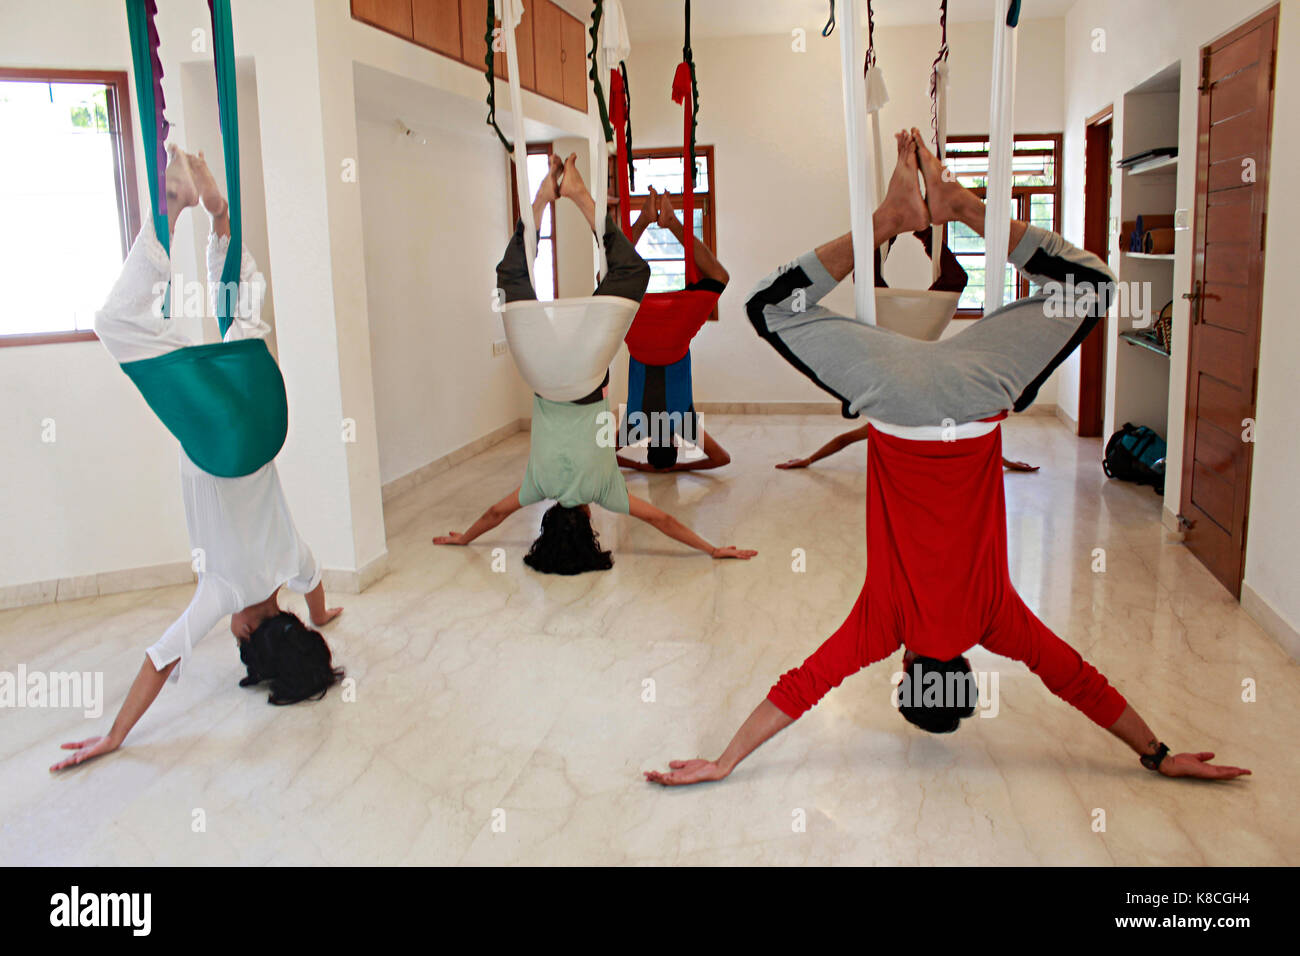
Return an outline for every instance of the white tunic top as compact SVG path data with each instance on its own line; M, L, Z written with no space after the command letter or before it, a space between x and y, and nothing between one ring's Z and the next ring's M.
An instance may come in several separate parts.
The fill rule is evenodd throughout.
M322 577L318 563L294 525L273 461L247 477L219 478L199 469L181 450L180 457L182 493L198 586L188 608L146 652L157 670L180 660L170 679L177 680L195 644L227 616L267 598L283 584L302 594L314 589ZM95 332L118 363L152 358L193 344L174 321L162 318L158 303L169 279L170 263L166 252L156 238L148 219L125 261L121 276L95 320ZM270 329L260 318L266 285L245 247L241 265L241 289L246 289L225 340L264 336ZM213 237L206 252L210 293L215 295L230 239ZM180 301L180 290L173 290L174 300Z

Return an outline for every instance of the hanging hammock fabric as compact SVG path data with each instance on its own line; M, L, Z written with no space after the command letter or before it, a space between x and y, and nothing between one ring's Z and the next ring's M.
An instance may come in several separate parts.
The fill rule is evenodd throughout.
M1013 178L1015 80L1017 53L1017 29L1020 6L1019 0L993 0L993 67L989 127L990 142L985 231L986 264L984 310L987 315L1003 305L1005 292L1003 279L1007 262Z
M873 12L870 2L866 7L869 45L864 58L859 59L856 48L856 11L850 3L841 12L841 53L845 95L846 134L850 168L850 201L855 253L855 304L858 321L868 321L912 338L935 342L949 325L959 305L960 294L948 291L880 288L875 280L874 263L864 272L862 250L871 250L875 239L871 213L884 190L883 163L879 113L889 100L883 74L875 54ZM944 60L943 69L932 77L931 90L936 113L936 144L946 142L946 0L942 1L941 17L943 40L938 60ZM932 281L939 280L943 250L941 229L933 229L931 244ZM867 151L865 130L869 119L872 131L872 149ZM890 252L889 242L879 249L881 267ZM834 5L827 31L834 30ZM865 63L860 75L856 64Z
M858 68L861 62L857 3L840 1L838 12L850 201L850 214L854 251L854 290L856 319L866 324L877 325L874 271L874 242L873 215L877 202L873 156L868 144L867 127L867 90Z
M216 477L239 477L253 473L275 458L286 439L288 423L287 400L281 371L260 337L181 348L160 356L122 363L121 367L194 464ZM142 134L145 139L152 213L157 237L166 249L169 235L165 185L167 121L163 118L162 75L154 0L126 0ZM234 52L229 0L209 0L230 208L231 238L217 300L217 315L223 338L234 320L242 255Z
M586 397L601 385L635 315L638 302L618 296L593 296L549 301L524 300L505 303L501 313L507 341L519 371L535 393L550 401L571 402ZM625 20L619 0L595 0L589 56L597 67L589 76L588 103L592 193L596 209L596 237L602 279L608 271L604 243L607 185L604 173L608 154L606 135L609 120L594 78L607 68L612 56L627 56ZM501 0L511 108L515 125L513 150L517 196L524 230L525 250L530 283L535 283L534 264L538 240L527 174L527 152L515 31L524 13L518 0ZM494 24L492 3L488 6L489 25Z

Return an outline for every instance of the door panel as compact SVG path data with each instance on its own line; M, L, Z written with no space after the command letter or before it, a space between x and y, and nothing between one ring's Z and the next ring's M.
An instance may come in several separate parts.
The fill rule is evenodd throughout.
M1244 420L1254 417L1263 267L1263 235L1268 183L1272 104L1272 73L1278 11L1275 7L1203 49L1198 125L1196 221L1194 251L1192 300L1181 507L1188 548L1239 598L1248 520L1252 445L1244 439Z
M459 0L411 0L413 23L413 39L419 44L449 56L459 59L462 54L462 45Z
M1273 48L1272 37L1257 33L1252 25L1248 24L1250 32L1212 51L1213 55L1207 76L1211 84L1215 84L1252 65L1257 65ZM1276 21L1276 12L1272 11L1272 18Z
M1106 261L1111 254L1112 159L1113 113L1108 107L1087 121L1085 129L1085 205L1084 248ZM1104 317L1080 345L1077 433L1081 438L1102 436L1105 416L1105 373L1108 318Z
M1255 155L1266 131L1259 128L1257 112L1252 109L1215 124L1210 145L1210 161L1214 164L1228 162ZM1257 67L1252 67L1245 77L1254 84L1258 83ZM1239 186L1244 184L1241 174L1241 163L1237 162L1237 181L1232 185Z
M486 58L489 47L487 23L487 0L460 0L460 10L462 61L478 70L486 73ZM504 53L499 51L494 58L494 69L497 76L503 79L508 79L508 66ZM494 22L494 31L501 25L498 17Z
M542 95L555 100L562 100L564 91L564 75L562 59L562 21L565 15L549 0L533 0L535 19L533 24L536 80L536 91Z
M562 14L562 25L563 103L582 112L587 111L588 71L587 48L589 38L585 24L570 16Z

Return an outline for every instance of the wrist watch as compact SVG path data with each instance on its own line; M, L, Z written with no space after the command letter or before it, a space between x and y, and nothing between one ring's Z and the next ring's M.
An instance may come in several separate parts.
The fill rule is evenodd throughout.
M1142 755L1140 759L1141 764L1148 769L1154 771L1158 771L1163 761L1170 753L1170 749L1165 743L1160 743L1155 753Z

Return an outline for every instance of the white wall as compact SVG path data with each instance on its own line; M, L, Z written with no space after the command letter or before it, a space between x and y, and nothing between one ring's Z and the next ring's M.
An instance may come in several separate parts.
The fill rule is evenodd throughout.
M1257 405L1257 441L1254 451L1245 584L1294 630L1300 632L1300 574L1297 570L1297 555L1300 550L1300 445L1295 439L1300 432L1300 408L1295 389L1295 370L1300 357L1300 325L1295 312L1295 252L1286 227L1271 224L1292 224L1300 213L1300 188L1291 172L1300 141L1300 6L1296 0L1284 0L1279 25L1279 47L1273 116L1272 167L1268 213L1270 239L1265 255L1262 332Z
M850 228L838 41L810 34L806 53L794 53L789 36L698 39L694 44L701 99L698 142L715 146L718 188L717 251L733 280L720 305L720 322L707 324L694 345L695 395L697 402L829 401L828 397L788 366L753 331L744 312L744 300L756 282L774 268ZM938 46L937 26L878 28L875 40L892 101L881 113L884 130L907 126L930 127L929 70ZM1057 132L1063 127L1063 74L1061 58L1063 20L1026 20L1021 27L1016 129L1021 132ZM681 43L636 43L629 64L636 146L679 146L682 133L681 112L668 95ZM987 133L992 31L989 24L956 24L949 27L951 82L949 124L951 133ZM904 242L890 258L885 277L894 285L928 287L930 266L916 243ZM851 312L851 288L846 282L827 304ZM1053 379L1040 391L1039 403L1054 403L1057 388ZM887 176L894 160L886 149Z
M6 546L0 550L0 585L20 584L188 560L189 551L178 487L177 447L98 341L79 343L0 349L0 445L4 450L4 466L0 470L0 527ZM130 71L130 54L124 6L95 0L65 0L55 12L40 0L12 1L0 7L0 61L3 65ZM148 205L143 152L137 136L134 144L141 209ZM52 445L41 442L41 421L55 419L57 439ZM0 264L0 283L22 282ZM136 96L132 85L132 123L136 126ZM68 282L78 281L74 264L69 263Z
M1191 209L1195 198L1195 161L1200 47L1270 6L1267 2L1225 3L1213 0L1079 0L1067 14L1065 37L1066 128L1065 133L1065 237L1080 242L1083 230L1084 119L1110 104L1116 105L1115 129L1124 129L1123 94L1173 62L1181 62L1179 148L1177 207ZM1300 628L1300 588L1295 571L1296 542L1300 540L1300 509L1295 500L1296 474L1300 474L1300 449L1294 441L1300 418L1292 390L1295 363L1300 354L1300 334L1291 304L1295 255L1285 228L1274 227L1266 238L1260 375L1245 583L1293 629ZM1300 2L1282 0L1277 78L1274 96L1274 135L1269 202L1269 223L1290 223L1297 216L1297 189L1291 177L1284 175L1300 136L1300 75L1294 63L1300 52ZM1169 462L1182 462L1189 306L1175 294L1168 420ZM1191 233L1179 233L1173 280L1174 293L1189 289L1192 264ZM1181 470L1173 467L1166 482L1165 509L1176 514L1181 496ZM1095 30L1105 31L1105 52L1094 51ZM1069 364L1069 374L1077 381L1077 355ZM1113 373L1115 344L1111 341L1108 367Z
M508 236L507 170L501 145L490 132L421 129L427 145L399 134L395 120L402 111L396 102L385 114L358 117L364 235L381 477L386 484L528 414L527 393L509 356L492 357L492 341L503 336L500 318L490 310L495 266Z

